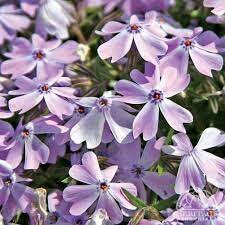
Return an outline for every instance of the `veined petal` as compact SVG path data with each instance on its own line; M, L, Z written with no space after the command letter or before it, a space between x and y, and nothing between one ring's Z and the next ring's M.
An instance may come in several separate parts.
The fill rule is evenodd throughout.
M133 40L133 35L128 32L128 31L125 30L121 32L108 41L102 44L98 49L98 53L101 59L103 59L112 58L111 62L113 63L124 57L127 54L131 47Z

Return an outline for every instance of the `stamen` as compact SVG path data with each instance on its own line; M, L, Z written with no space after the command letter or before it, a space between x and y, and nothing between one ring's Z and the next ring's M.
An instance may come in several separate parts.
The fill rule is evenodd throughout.
M184 44L187 48L188 47L192 45L192 41L188 39L184 41Z
M136 25L137 24L133 24L131 25L130 26L131 30L133 31L137 31L138 30L140 26Z
M102 182L101 184L100 182L100 187L103 191L107 191L109 187L106 182Z
M85 113L85 108L83 106L79 106L78 110L77 108L76 111L77 112L81 114Z
M163 99L163 95L162 91L158 90L152 90L149 95L149 100L150 98L151 102L156 104L162 101Z
M12 184L12 182L11 177L10 179L9 177L5 179L4 182L5 185L8 186L11 184Z
M103 106L103 107L108 105L108 100L106 99L102 99L100 100L99 101L99 105L102 106Z
M49 89L49 88L48 84L46 84L42 86L41 89L43 92L47 92Z
M30 135L30 131L27 129L25 127L21 134L23 136L21 137L25 137L24 138L29 136Z
M38 60L42 60L45 56L45 53L43 51L39 50L34 52L33 51L33 55L34 59Z

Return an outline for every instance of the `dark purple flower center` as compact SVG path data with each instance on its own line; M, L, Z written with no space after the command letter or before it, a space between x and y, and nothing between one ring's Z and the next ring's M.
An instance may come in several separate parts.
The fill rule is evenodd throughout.
M100 189L104 191L107 191L109 188L108 184L105 182L101 182L100 185Z
M45 57L45 53L41 50L37 50L39 51L34 51L33 54L34 59L37 60L41 60Z
M13 181L10 177L7 177L3 179L3 181L5 185L6 186L7 186L11 185Z
M74 225L83 225L83 221L80 219L78 219L75 223Z
M138 178L143 176L144 174L144 167L140 165L134 165L131 170L131 174L132 172L135 176L136 177Z
M161 102L163 99L163 95L162 91L158 90L152 90L149 95L149 98L151 102L156 104L157 103Z
M217 218L218 214L218 210L214 208L211 207L207 209L206 212L206 216L210 221L210 219L214 219Z

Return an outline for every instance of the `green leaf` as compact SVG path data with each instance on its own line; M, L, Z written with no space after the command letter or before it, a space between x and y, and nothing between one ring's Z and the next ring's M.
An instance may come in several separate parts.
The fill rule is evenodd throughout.
M168 209L166 208L172 207L175 203L176 205L177 198L178 200L178 195L175 195L165 200L162 200L155 204L153 204L153 207L160 211L163 210Z
M139 209L141 209L147 207L147 204L139 198L135 196L126 190L122 188L122 191L127 198L130 203L135 206Z
M65 184L69 184L71 182L72 178L70 177L66 177L68 178L63 179L61 182Z
M168 145L171 143L172 137L174 134L174 130L172 129L170 129L167 135L166 139L165 144Z

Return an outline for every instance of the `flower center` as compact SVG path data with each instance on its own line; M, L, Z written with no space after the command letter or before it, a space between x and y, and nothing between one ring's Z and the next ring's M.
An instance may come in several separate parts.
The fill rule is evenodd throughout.
M163 99L163 95L162 91L158 90L152 90L149 95L149 98L151 102L156 104L157 103L161 102Z
M188 39L184 41L184 44L187 48L188 47L192 45L192 41Z
M131 24L127 27L127 31L130 33L139 33L141 29L141 26L136 24Z
M218 214L218 210L214 208L210 208L206 210L206 216L210 221L210 219L214 219L217 218Z
M29 136L30 135L30 131L27 129L25 127L21 134L23 138L25 138Z
M39 51L34 51L33 54L34 59L37 60L41 60L45 57L45 53L41 50L37 50Z
M108 100L106 99L102 99L99 101L99 105L103 107L108 105Z
M136 174L134 175L138 178L143 176L144 174L144 170L143 166L138 165L134 165L132 169L131 168L131 173Z
M85 108L83 106L79 106L76 110L76 112L80 113L81 114L85 113Z
M100 111L104 109L108 109L109 106L110 108L111 102L106 98L102 97L98 99L96 105L97 103L97 105L100 110Z
M82 225L83 223L84 222L80 219L78 219L75 223L75 225Z
M3 181L5 185L6 186L10 186L8 185L12 184L13 181L12 180L10 177L5 177L7 178L3 179Z
M131 25L130 26L131 30L133 31L137 31L138 30L140 26L136 25L137 24L133 24Z
M100 189L104 191L106 191L110 188L109 187L106 182L101 182L100 185Z
M47 92L49 90L49 86L46 84L41 87L41 88L43 92Z

